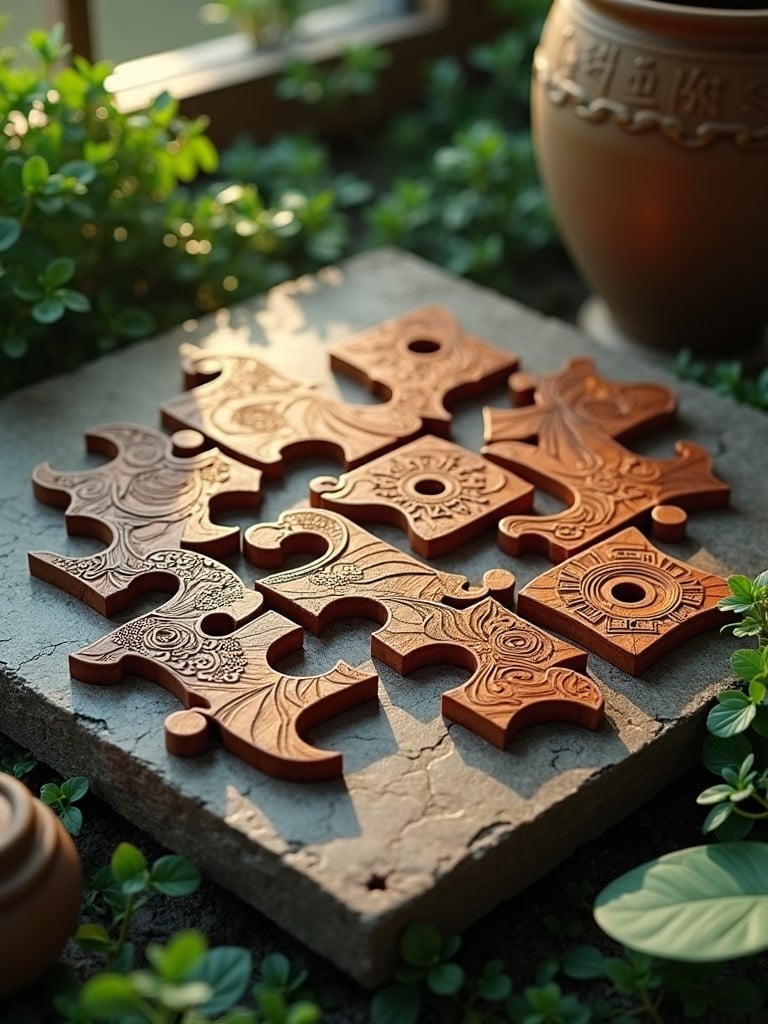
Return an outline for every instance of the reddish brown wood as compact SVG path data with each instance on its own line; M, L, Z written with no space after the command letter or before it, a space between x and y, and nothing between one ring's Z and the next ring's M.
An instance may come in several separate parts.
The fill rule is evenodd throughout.
M445 406L472 397L506 381L510 373L517 368L519 358L466 332L448 309L437 305L424 307L385 322L330 348L332 367L356 377L375 394L394 399L421 417L424 429L445 436L450 430L451 414Z
M711 473L711 459L705 450L692 442L677 442L673 459L652 459L629 451L616 438L635 437L658 424L667 422L674 411L674 402L668 389L646 384L619 384L599 378L591 361L582 359L570 362L561 373L539 379L533 406L511 410L485 409L487 457L511 469L566 504L565 510L551 515L511 515L500 521L498 542L503 549L513 555L529 550L539 551L555 562L564 560L622 527L644 521L655 506L675 502L689 509L727 506L731 489Z
M632 675L638 674L685 639L721 624L723 619L717 603L730 592L725 580L670 557L655 547L633 526L546 572L525 587L518 597L518 612L537 623L570 638Z
M421 420L407 403L398 399L379 405L354 405L324 394L315 386L289 379L255 356L206 350L185 344L182 349L186 386L191 390L165 404L162 409L163 424L171 430L191 428L202 433L223 451L247 464L258 467L269 477L281 476L286 460L312 456L327 456L340 459L346 468L351 468L417 435L421 430Z
M655 539L665 542L680 542L685 538L688 516L687 512L678 506L672 505L658 505L651 511L651 520L652 534Z
M146 561L151 552L178 546L218 557L239 550L239 528L213 525L209 514L236 506L257 506L260 502L260 473L227 457L218 450L199 451L201 435L191 432L169 438L155 430L135 425L111 425L94 428L86 434L87 451L113 457L110 462L97 468L65 473L42 464L32 472L35 497L50 505L66 508L66 523L69 534L93 536L109 545L103 552L75 559L48 552L29 553L30 572L81 599L106 616L125 606L137 594L150 589L173 589L177 583L171 574Z
M502 515L531 509L533 497L532 486L484 459L442 438L427 435L337 478L320 476L310 482L311 505L341 512L357 522L383 522L395 525L406 531L412 549L424 557L436 557L450 552L496 524Z
M270 663L302 647L302 629L273 611L260 615L262 595L247 589L236 574L223 565L194 552L161 551L148 556L149 563L157 562L164 569L171 563L180 582L178 592L157 610L129 622L69 658L72 676L89 684L116 684L129 674L139 674L172 692L187 710L169 715L165 722L166 744L172 753L189 756L204 751L212 728L217 729L225 748L267 774L290 780L309 781L336 778L342 774L342 755L316 749L301 737L308 728L377 695L377 677L370 662L356 669L341 661L327 674L311 677L292 677L274 670ZM225 624L232 630L221 636Z
M285 512L276 523L262 524L246 531L246 553L258 564L275 567L288 555L303 552L318 555L310 564L261 579L256 584L271 604L319 634L329 622L346 616L370 617L381 625L372 635L372 653L402 675L423 666L448 662L464 667L471 673L467 683L444 694L442 712L503 749L514 732L531 723L559 720L596 729L603 717L603 699L596 685L583 673L587 654L553 637L513 614L490 594L491 589L504 599L511 600L512 579L500 569L484 577L485 589L469 587L464 577L437 571L381 541L336 513L318 510Z

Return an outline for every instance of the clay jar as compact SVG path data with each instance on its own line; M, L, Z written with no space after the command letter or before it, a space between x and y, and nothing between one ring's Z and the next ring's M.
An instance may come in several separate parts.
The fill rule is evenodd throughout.
M46 970L55 960L77 924L82 884L81 864L74 843L54 813L32 795L22 783L7 775L0 773L0 995L20 989Z
M566 245L587 282L604 301L616 326L625 334L652 346L677 349L686 345L702 353L746 348L758 341L768 316L768 201L768 7L732 10L652 0L554 0L535 59L532 107L534 142L540 170Z

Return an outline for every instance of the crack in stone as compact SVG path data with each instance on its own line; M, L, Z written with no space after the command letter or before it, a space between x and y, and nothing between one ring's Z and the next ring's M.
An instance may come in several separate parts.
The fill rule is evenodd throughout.
M49 644L35 655L18 664L16 668L16 673L20 675L25 666L35 662L44 657L51 657L59 647L74 646L78 641L70 640L66 640Z
M506 819L502 819L481 828L472 836L467 840L466 845L467 849L471 849L476 844L480 843L489 838L493 837L497 833L501 831L505 832L509 830L513 827L513 823Z

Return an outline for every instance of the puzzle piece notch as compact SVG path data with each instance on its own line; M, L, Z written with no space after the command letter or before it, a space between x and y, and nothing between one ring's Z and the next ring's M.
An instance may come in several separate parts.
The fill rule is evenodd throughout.
M591 360L577 360L559 374L542 378L535 395L537 405L515 410L484 410L486 447L482 451L491 460L510 469L568 505L563 511L550 515L515 515L504 517L499 524L498 544L511 555L535 550L557 563L564 560L619 529L644 522L655 507L673 502L686 509L726 507L731 489L712 474L712 461L706 450L691 442L677 442L673 459L654 459L633 453L616 440L616 436L627 437L666 420L673 410L668 390L651 385L616 385L596 376ZM586 379L590 383L592 399L578 404L578 384ZM603 403L594 397L601 395L604 383L607 397ZM521 390L530 391L528 382ZM623 405L617 396L626 397Z
M332 512L285 512L277 523L263 524L246 532L246 547L251 558L276 566L281 556L306 551L320 556L309 564L261 579L256 584L268 601L319 634L331 621L348 616L372 618L380 626L372 635L372 653L402 675L423 666L449 662L465 668L471 673L468 682L444 695L443 713L502 748L513 734L527 723L562 720L596 729L603 717L603 699L597 686L579 671L586 665L586 653L545 633L502 606L495 598L476 589L471 601L456 602L457 590L467 598L461 579L422 565ZM487 574L484 581L502 583L505 572ZM557 668L568 669L570 674L550 674Z
M496 524L503 515L531 509L534 487L499 467L451 442L427 435L340 477L317 477L310 482L310 504L345 514L356 522L385 522L403 529L413 550L423 557L438 557L453 551Z
M204 751L211 728L217 729L225 748L265 773L295 782L336 779L342 774L342 754L315 749L301 736L308 728L377 695L378 680L371 663L355 668L341 662L324 675L297 677L276 672L270 663L302 648L302 628L274 612L261 613L262 595L246 589L240 578L228 568L193 552L157 552L148 559L162 563L182 558L179 592L155 611L132 620L69 658L71 675L88 684L115 684L131 673L139 674L170 691L188 710L170 715L165 722L166 741L169 751L189 756ZM231 621L234 630L226 635L217 635L224 621Z
M635 527L630 527L546 572L527 585L518 597L518 612L534 622L573 640L630 674L637 675L681 642L724 622L717 603L729 593L726 580L699 570L664 553L652 544Z
M399 397L380 405L355 405L324 394L315 384L293 380L276 371L264 359L238 351L208 350L185 344L181 348L186 383L192 389L164 404L161 410L163 425L172 430L190 428L198 431L223 451L246 464L257 467L269 478L281 477L286 461L309 457L329 457L339 459L348 470L420 434L423 421Z
M109 464L64 474L43 463L33 471L33 490L38 499L52 506L67 509L65 519L69 534L95 537L108 545L106 550L84 557L68 557L49 552L29 553L30 572L81 599L101 613L109 616L127 605L134 596L151 589L173 589L176 584L165 571L159 574L147 558L152 552L177 546L219 557L239 550L239 528L214 525L209 515L236 506L259 506L261 473L227 457L216 449L202 450L203 437L193 431L169 437L157 431L136 425L116 424L90 429L86 435L87 451L112 457Z
M330 347L331 366L365 384L376 395L394 398L413 409L423 421L423 430L446 437L450 429L451 415L446 406L471 398L505 382L518 365L518 357L496 347L463 330L455 316L444 306L429 305L389 320Z

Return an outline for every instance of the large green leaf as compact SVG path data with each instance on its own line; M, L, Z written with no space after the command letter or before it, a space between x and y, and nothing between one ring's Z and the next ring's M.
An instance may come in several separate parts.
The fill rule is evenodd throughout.
M732 959L768 948L768 844L742 842L702 846L678 851L642 865L610 883L597 897L594 914L597 923L608 935L633 949L664 958L693 962L708 962Z

